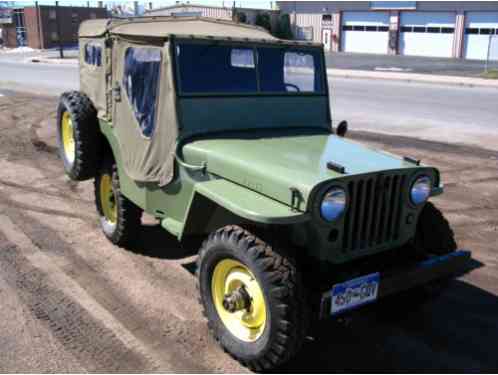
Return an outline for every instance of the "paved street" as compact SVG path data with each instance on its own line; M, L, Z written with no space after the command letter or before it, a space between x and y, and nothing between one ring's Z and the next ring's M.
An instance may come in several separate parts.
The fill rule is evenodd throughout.
M498 90L491 88L443 86L439 85L376 80L362 80L338 78L328 78L331 85L331 105L334 124L343 119L349 120L350 129L363 130L415 137L439 142L472 144L491 149L498 150Z
M79 78L77 66L52 65L46 64L25 63L21 61L3 61L0 56L0 89L12 89L50 95L58 95L63 92L72 89L79 88L78 78Z
M498 148L498 126L496 122L498 115L498 89L476 87L472 88L392 81L340 78L328 77L331 88L331 107L334 124L343 119L348 120L352 130L365 130L400 135L405 135L442 142L454 142L478 145L493 149ZM53 95L57 95L64 91L78 88L78 75L77 66L66 66L42 64L30 64L8 61L0 55L0 89L12 88Z
M484 66L485 62L481 60L472 60L430 57L425 57L394 55L382 55L355 53L335 53L331 52L326 54L327 68L362 70L393 71L401 71L406 72L458 76L467 76L472 77L479 76L484 70ZM489 69L498 69L498 61L489 61Z

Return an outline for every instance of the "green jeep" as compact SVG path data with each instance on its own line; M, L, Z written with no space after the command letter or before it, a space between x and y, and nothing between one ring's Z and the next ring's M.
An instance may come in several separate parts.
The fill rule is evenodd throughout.
M59 147L66 174L74 180L94 179L96 204L103 233L116 245L125 247L137 239L143 211L157 218L163 228L181 241L187 238L206 238L199 249L197 280L200 297L211 332L224 349L243 364L254 370L269 370L292 358L301 346L311 321L340 315L378 298L449 275L467 262L471 253L457 250L452 231L440 211L426 200L443 192L439 171L409 157L397 157L344 139L345 127L333 131L329 103L330 99L323 48L313 43L278 40L259 27L205 18L148 17L131 19L86 21L80 27L80 90L64 93L59 100L57 127Z

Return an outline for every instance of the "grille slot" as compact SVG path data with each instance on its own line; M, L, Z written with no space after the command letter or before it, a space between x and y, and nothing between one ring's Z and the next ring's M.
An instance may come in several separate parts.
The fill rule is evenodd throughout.
M403 200L402 192L406 179L405 175L378 175L349 182L347 186L349 201L349 206L344 221L343 244L343 252L363 250L376 247L386 242L399 239L400 230L400 222Z

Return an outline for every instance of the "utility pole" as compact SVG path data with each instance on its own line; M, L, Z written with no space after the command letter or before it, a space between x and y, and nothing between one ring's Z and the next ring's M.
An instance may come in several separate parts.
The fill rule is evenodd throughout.
M490 57L491 46L492 40L493 35L491 34L489 35L488 44L487 53L486 57L485 68L485 73L488 73L488 65Z
M64 57L63 47L62 43L61 28L60 21L59 6L59 2L57 1L55 1L56 22L57 32L59 47L60 58L63 59Z
M38 37L39 44L39 48L42 49L44 48L44 42L41 30L41 21L40 8L37 0L35 3L36 12L36 16L37 20L36 21Z

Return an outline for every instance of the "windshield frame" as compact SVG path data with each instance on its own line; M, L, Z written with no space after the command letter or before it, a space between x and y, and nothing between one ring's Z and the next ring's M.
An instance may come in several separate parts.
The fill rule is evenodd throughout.
M175 84L177 95L182 98L199 97L227 97L290 96L298 96L302 97L309 96L328 96L329 92L324 51L322 46L310 45L299 45L280 43L274 43L264 42L223 39L209 40L211 39L181 38L174 38L172 45L171 52L173 55L173 67ZM245 49L251 49L253 50L256 73L257 88L257 92L183 92L181 87L180 62L176 49L179 44L186 44L207 44L227 46ZM321 79L322 91L318 92L298 92L294 91L284 92L277 92L261 91L259 68L259 62L257 58L257 47L272 48L277 48L292 51L308 51L319 52L321 71Z

